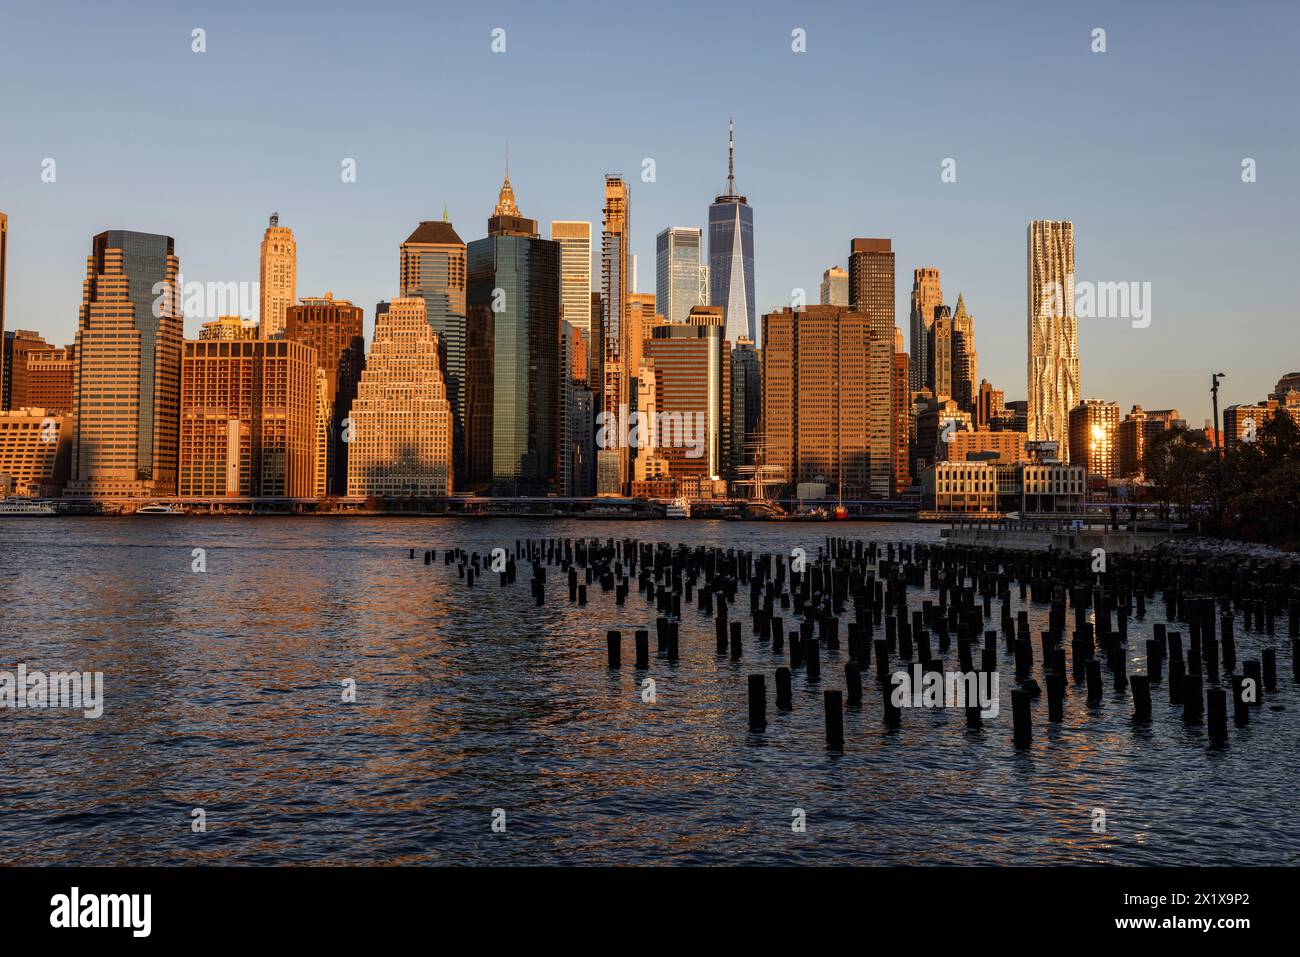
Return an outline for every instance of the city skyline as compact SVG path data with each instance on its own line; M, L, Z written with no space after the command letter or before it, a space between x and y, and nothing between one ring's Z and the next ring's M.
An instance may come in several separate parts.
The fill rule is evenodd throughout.
M1084 282L1151 282L1154 316L1146 329L1120 319L1080 319L1081 397L1179 409L1194 426L1209 418L1208 372L1226 370L1220 405L1251 401L1293 361L1257 347L1259 338L1297 336L1272 302L1300 294L1300 281L1286 265L1300 213L1277 160L1296 145L1296 133L1266 119L1283 106L1269 51L1282 35L1250 36L1226 13L1174 25L1156 13L1104 5L1084 16L1048 11L1026 24L1005 10L982 15L944 3L927 8L940 41L961 42L965 67L961 88L917 76L868 123L835 121L839 134L793 162L777 144L791 117L829 123L819 97L865 69L874 77L902 58L878 37L906 37L917 12L889 11L867 41L882 59L860 67L843 37L861 12L786 13L765 6L736 32L752 77L667 110L679 80L556 140L554 104L529 93L490 137L476 109L558 50L582 48L596 28L580 22L564 31L521 8L502 13L508 52L490 52L492 25L456 11L438 21L451 63L480 71L484 86L453 119L454 142L414 162L422 137L382 157L370 120L353 119L353 105L382 88L389 71L377 68L327 82L332 111L346 120L325 148L278 147L259 160L226 146L225 126L244 113L246 80L231 77L258 49L245 27L209 17L207 53L191 52L188 22L136 23L133 37L95 11L84 12L94 37L147 47L176 82L159 104L128 88L121 109L138 118L157 109L181 109L182 131L200 146L165 160L132 142L87 161L88 145L108 127L100 116L60 129L15 102L5 108L9 147L0 158L10 243L5 327L35 329L56 346L72 342L86 235L124 227L174 236L187 281L257 281L256 240L272 210L298 239L298 295L338 294L364 306L370 337L376 301L392 297L392 255L416 221L438 218L445 202L454 223L482 223L493 204L506 140L516 156L512 176L538 220L600 221L600 176L621 169L638 210L630 249L641 261L639 291L649 291L656 233L672 225L705 227L709 200L725 190L726 118L736 114L738 185L760 212L755 234L756 314L781 308L798 287L815 303L823 270L843 262L845 237L890 236L897 257L896 316L907 315L907 270L933 265L980 319L980 372L1012 400L1025 399L1023 229L1033 219L1070 219L1078 230L1077 277ZM51 42L28 11L3 15L16 49L0 68L0 77L41 81L53 116L64 99L85 91L76 52L89 38L70 36L71 54L39 59ZM1047 142L1031 118L1064 92L1080 125L1068 151ZM1159 65L1212 42L1219 54L1175 96ZM963 117L974 102L1014 91L1021 102L1006 116ZM703 42L715 17L697 11L681 39L684 57ZM684 9L670 6L644 29L683 35ZM909 136L917 106L927 105L926 126L944 130L938 141ZM321 108L295 83L291 106L310 124ZM711 83L741 61L729 53L700 67ZM1258 336L1224 336L1225 320L1258 323ZM1099 24L1108 30L1109 50L1092 53L1089 33ZM358 161L357 182L340 183L339 162L346 156ZM1257 182L1242 183L1241 162L1248 156L1260 164ZM807 31L807 53L791 52L790 30ZM941 182L941 161L956 159L957 181ZM58 161L56 182L40 180L45 158ZM1034 71L1049 61L1068 68L1055 79ZM303 52L292 50L280 72L303 67ZM309 53L327 40L309 31L300 48ZM361 52L377 39L365 28L353 42ZM644 158L655 159L655 181L642 180ZM1016 67L1002 62L1013 47L1025 55ZM1250 62L1250 80L1230 65ZM202 123L184 112L198 103Z

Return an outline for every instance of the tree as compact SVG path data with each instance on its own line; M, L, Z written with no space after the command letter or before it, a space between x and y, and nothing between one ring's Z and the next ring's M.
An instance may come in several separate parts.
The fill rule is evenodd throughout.
M1191 515L1193 505L1204 503L1208 498L1208 479L1213 460L1208 450L1208 442L1203 432L1193 432L1184 427L1167 429L1158 434L1147 448L1143 462L1145 475L1153 485L1160 499L1175 506L1176 513L1186 517Z

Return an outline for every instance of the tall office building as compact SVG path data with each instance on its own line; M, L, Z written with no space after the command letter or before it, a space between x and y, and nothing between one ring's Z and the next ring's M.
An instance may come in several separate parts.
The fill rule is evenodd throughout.
M891 445L893 452L893 468L891 492L895 497L900 496L912 483L910 467L911 411L911 397L908 353L904 349L902 332L895 327L893 351L891 407Z
M890 240L879 238L856 238L851 241L849 264L849 309L867 314L877 334L889 337L891 344L895 322L895 258Z
M180 268L172 237L113 229L94 236L88 261L75 345L76 370L73 401L75 420L69 495L134 498L174 494L176 488L182 325L182 313L177 280Z
M559 358L561 398L559 437L558 487L561 495L571 497L585 497L594 494L594 395L588 380L590 369L586 332L565 321L561 325Z
M465 387L467 292L467 246L457 234L444 211L444 218L439 221L422 221L400 247L399 295L403 297L420 297L425 303L427 320L438 338L444 379L453 413L453 438L454 472L458 473L464 466L459 457L464 444L463 392ZM505 185L509 188L508 172Z
M943 299L939 268L923 267L914 270L914 280L911 295L910 326L910 351L911 355L910 386L913 393L929 387L933 379L933 372L929 364L930 348L930 331L934 322L935 309L943 304Z
M767 464L782 471L786 483L823 482L846 498L887 498L894 482L892 395L894 384L894 334L878 334L868 313L812 304L798 311L789 308L764 315L764 345L762 350L763 414Z
M593 392L598 413L601 407L601 399L604 377L604 363L605 359L601 293L593 292L591 296L590 315L590 332L587 338L587 350L589 363L587 381Z
M974 414L977 389L978 359L975 343L973 318L966 310L963 297L960 293L952 317L952 353L951 382L952 396L964 411Z
M0 409L16 409L34 405L28 398L28 371L29 357L34 353L48 352L52 347L39 333L29 330L18 329L3 333L3 378L0 396Z
M847 307L849 299L848 274L845 270L837 266L833 266L824 271L820 289L820 304Z
M1069 462L1068 413L1080 400L1080 380L1077 319L1075 314L1074 287L1075 254L1073 224L1067 221L1032 221L1027 230L1028 329L1028 433L1030 441L1055 441L1061 462Z
M0 412L0 498L10 495L22 497L49 497L57 494L67 480L69 463L71 418L66 412L40 407L24 407Z
M928 334L929 352L927 364L929 368L931 378L925 384L937 400L945 400L953 397L952 365L953 353L953 322L950 309L943 305L936 307L934 317Z
M709 304L708 268L701 261L702 229L687 227L669 227L660 232L656 238L656 277L655 310L671 323L686 323L691 307Z
M73 388L75 373L75 349L70 347L35 351L28 353L26 364L26 387L23 405L42 408L57 414L66 414L71 412L73 405ZM70 432L67 437L70 443Z
M296 301L296 243L291 229L279 226L278 214L272 213L261 244L260 265L260 315L261 335L265 338L274 338L284 330L286 310Z
M427 319L423 298L399 297L392 300L387 311L377 317L373 340L351 409L351 437L348 459L348 495L399 497L426 497L450 495L452 487L452 414L442 370L437 337Z
M328 292L322 297L307 297L287 310L285 338L312 347L318 367L325 375L326 402L329 412L324 423L317 425L326 431L325 460L326 477L325 494L345 495L347 485L347 458L349 443L344 441L345 422L355 397L365 361L363 330L363 310L344 299L336 299Z
M1087 399L1070 410L1069 421L1071 459L1069 464L1085 466L1087 474L1116 478L1118 457L1116 446L1120 419L1118 404L1096 399Z
M760 355L748 339L742 337L731 349L730 463L733 470L742 465L754 465L756 449L760 436L762 405Z
M551 226L551 241L559 243L561 252L561 297L563 309L563 320L576 329L589 334L591 327L590 316L591 278L591 223L587 221L552 221Z
M7 290L7 258L8 224L7 214L0 212L0 340L4 340L5 318L5 306ZM4 380L6 372L0 367L0 394L6 388Z
M486 463L490 447L490 471L470 475L469 482L478 487L486 486L496 495L547 495L558 489L560 457L561 369L560 360L561 244L540 238L536 221L521 216L507 175L488 226L488 236L468 245L468 309L480 354L475 356L474 373L477 378L475 420L467 425L467 444L477 447L470 457L477 467ZM490 339L479 335L490 325Z
M975 426L979 430L989 430L1000 426L1007 419L1004 401L1004 390L995 389L987 380L981 380L977 393L976 406L974 417Z
M179 495L213 499L225 497L310 497L315 494L316 440L316 357L312 348L299 342L263 338L215 339L185 340L182 363L179 441Z
M745 336L761 348L756 320L753 248L753 212L745 196L736 194L734 178L734 128L729 118L729 150L727 192L716 197L709 209L708 263L711 305L724 307L726 322L726 339L733 343Z
M691 477L708 481L722 479L728 470L729 442L727 423L731 410L729 345L725 340L721 317L715 315L695 324L664 324L656 327L646 343L647 358L653 361L655 403L651 447L654 456L666 462L668 477L676 479Z
M604 367L601 387L602 419L608 427L601 431L598 422L598 435L605 435L606 441L597 450L597 495L626 495L631 478L629 450L622 441L611 441L621 430L615 426L627 417L629 402L633 400L629 376L636 374L636 370L628 368L624 354L625 318L631 285L629 192L627 184L620 175L610 174L605 176L605 204L603 211L601 262L601 297Z

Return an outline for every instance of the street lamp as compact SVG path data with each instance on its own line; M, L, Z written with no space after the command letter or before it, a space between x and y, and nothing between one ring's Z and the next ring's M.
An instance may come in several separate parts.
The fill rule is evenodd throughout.
M1218 372L1212 374L1212 386L1211 390L1212 396L1213 418L1214 436L1213 436L1216 459L1220 454L1220 446L1218 400L1219 380L1226 377L1226 373Z
M1212 374L1212 400L1214 437L1213 436L1216 465L1216 520L1221 532L1222 526L1222 456L1221 451L1218 402L1219 379L1226 377L1225 373L1217 372Z

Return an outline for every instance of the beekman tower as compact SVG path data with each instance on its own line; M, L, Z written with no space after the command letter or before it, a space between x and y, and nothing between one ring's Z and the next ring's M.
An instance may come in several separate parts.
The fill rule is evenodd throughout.
M736 195L734 179L734 126L729 118L729 153L727 193L716 197L709 209L708 260L710 281L710 301L712 305L723 307L725 312L725 338L734 344L743 335L759 346L755 316L753 249L753 214L745 196Z

